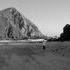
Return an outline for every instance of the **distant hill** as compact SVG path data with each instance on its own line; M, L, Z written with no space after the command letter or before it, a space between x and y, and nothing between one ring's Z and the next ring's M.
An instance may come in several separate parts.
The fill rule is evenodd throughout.
M12 39L17 40L22 39L35 38L42 38L44 36L39 30L37 27L38 26L34 26L36 25L34 24L28 19L23 15L16 10L15 8L11 7L12 8L8 8L0 11L0 39Z

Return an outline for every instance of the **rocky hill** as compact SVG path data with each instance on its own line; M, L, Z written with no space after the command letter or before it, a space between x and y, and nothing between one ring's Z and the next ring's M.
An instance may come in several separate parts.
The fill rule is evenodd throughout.
M25 17L23 16L25 15L23 15L16 10L15 8L11 7L12 8L8 8L0 11L0 39L5 39L10 40L8 39L15 40L23 39L34 38L42 38L44 36L39 30L37 27L36 25L35 27L35 23L34 25L30 20Z

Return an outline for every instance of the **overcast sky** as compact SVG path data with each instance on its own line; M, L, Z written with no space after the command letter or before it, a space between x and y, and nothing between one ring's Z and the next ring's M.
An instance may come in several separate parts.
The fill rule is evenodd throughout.
M66 24L70 24L70 0L0 0L0 9L2 9L10 7L14 7L19 11L25 16L31 20L35 25L36 23L36 27L37 25L40 31L41 30L42 33L49 36L55 36L55 35L59 36L59 35L62 31L62 30L65 25Z

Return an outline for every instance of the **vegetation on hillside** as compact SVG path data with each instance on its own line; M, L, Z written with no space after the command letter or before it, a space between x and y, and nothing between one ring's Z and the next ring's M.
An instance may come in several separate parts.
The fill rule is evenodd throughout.
M60 35L60 37L53 37L55 38L52 37L47 40L50 41L70 41L70 24L66 24L63 29L63 31Z

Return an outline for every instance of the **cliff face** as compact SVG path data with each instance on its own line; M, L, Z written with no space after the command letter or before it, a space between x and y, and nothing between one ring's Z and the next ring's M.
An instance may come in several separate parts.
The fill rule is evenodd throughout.
M17 40L21 39L25 39L28 38L26 39L31 38L41 38L43 35L38 29L30 20L26 18L22 15L14 8L8 8L6 9L5 9L1 11L0 12L0 39L13 39Z

